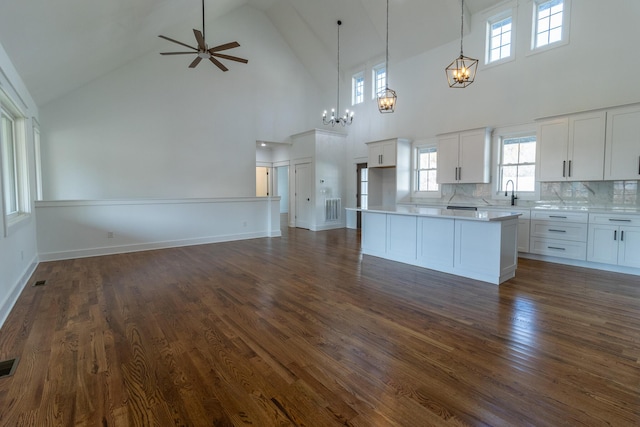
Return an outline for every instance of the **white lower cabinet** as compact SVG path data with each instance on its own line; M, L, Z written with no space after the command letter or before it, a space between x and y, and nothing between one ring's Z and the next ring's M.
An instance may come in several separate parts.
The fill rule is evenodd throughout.
M454 220L437 218L418 217L417 250L417 258L418 264L424 267L433 269L444 268L452 268L454 264Z
M530 252L535 254L544 255L586 261L586 253L588 229L588 214L579 212L537 211L532 211L530 246Z
M640 216L627 215L590 214L589 217L589 232L587 256L588 261L631 267L640 267Z
M366 233L362 233L362 243L361 243L363 251L372 255L381 257L386 254L387 240L387 215L382 213L377 213L369 212L362 215L362 230L371 230Z

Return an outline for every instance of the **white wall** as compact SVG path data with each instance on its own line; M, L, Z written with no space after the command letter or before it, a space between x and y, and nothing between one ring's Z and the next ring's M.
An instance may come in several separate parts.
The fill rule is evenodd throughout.
M168 57L152 52L41 108L44 200L136 198L175 198L242 197L255 195L256 140L282 141L292 134L310 127L309 100L320 95L317 86L266 16L258 10L245 6L208 25L207 39L223 42L237 40L242 46L227 53L249 59L247 65L228 61L229 72L224 73L206 60L193 70L187 68L191 58L180 56ZM166 42L161 51L181 50L179 46ZM193 37L189 30L184 37Z
M36 232L35 215L33 211L33 203L29 201L31 215L16 225L9 228L6 236L5 232L4 215L0 214L0 327L3 324L13 305L37 264ZM36 195L35 182L35 168L33 134L33 122L38 119L38 109L4 49L0 44L0 88L12 98L22 113L26 118L26 131L29 191L31 195ZM3 177L0 173L0 182Z
M640 38L640 28L636 22L640 12L640 3L636 0L622 0L611 2L572 1L570 36L569 44L537 54L529 54L532 13L532 1L520 0L517 10L516 57L514 61L491 67L484 66L485 23L487 18L503 10L499 8L474 15L472 21L471 32L464 37L464 54L481 60L475 83L464 89L448 88L444 69L459 53L459 40L401 62L393 62L393 46L390 45L389 87L397 91L398 101L395 114L380 114L368 93L366 103L354 107L356 116L353 125L348 128L349 138L348 158L353 159L366 156L365 142L395 137L405 137L412 140L429 138L441 133L487 126L494 127L532 122L537 118L558 114L640 102L640 85L624 76L640 68L640 56L631 54L637 50L637 43ZM347 194L355 193L355 179L347 181ZM365 71L365 76L369 77L371 63ZM348 206L355 207L355 200L349 200ZM366 82L367 91L371 83Z

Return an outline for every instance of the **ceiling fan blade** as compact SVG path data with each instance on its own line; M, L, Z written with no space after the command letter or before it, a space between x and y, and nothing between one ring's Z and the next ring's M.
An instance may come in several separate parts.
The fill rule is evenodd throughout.
M228 71L228 68L226 67L219 61L212 56L212 57L209 58L211 62L212 62L219 68L223 71L225 72Z
M197 52L162 52L159 54L164 55L177 55L188 54L190 55L197 54Z
M219 58L230 60L243 63L248 63L248 60L246 59L228 55L224 54L214 53L211 54Z
M170 38L162 35L157 36L159 37L172 42L178 44L196 51L198 51L198 49L181 42Z
M197 56L194 60L189 66L189 68L194 68L199 64L202 59L200 56Z
M198 45L200 51L204 51L206 50L206 46L205 41L202 34L203 33L196 29L193 29L194 34L197 41Z
M233 41L235 42L232 42L217 46L213 47L208 50L211 53L217 52L219 51L231 49L237 47L241 46L240 45L237 41Z

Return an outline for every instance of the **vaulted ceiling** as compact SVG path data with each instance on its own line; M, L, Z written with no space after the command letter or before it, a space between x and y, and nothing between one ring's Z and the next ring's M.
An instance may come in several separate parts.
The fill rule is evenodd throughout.
M38 105L42 105L104 74L112 71L142 55L167 49L167 42L158 38L159 33L175 37L176 28L201 28L201 1L195 0L2 0L0 7L0 41L15 65ZM336 21L341 18L341 68L347 69L384 56L386 0L206 0L206 23L213 22L236 8L247 5L259 9L265 13L313 76L319 80L330 70L335 70L336 48ZM460 0L390 0L390 57L398 61L458 39L460 30ZM503 0L465 0L466 16L491 7Z

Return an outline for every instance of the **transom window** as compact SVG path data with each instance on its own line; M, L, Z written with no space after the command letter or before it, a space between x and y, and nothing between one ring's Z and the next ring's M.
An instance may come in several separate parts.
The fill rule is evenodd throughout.
M437 174L437 147L432 146L430 147L422 147L417 149L417 191L422 192L436 192L440 190L436 180Z
M364 102L364 72L356 73L352 78L352 105L360 104Z
M511 57L512 35L512 28L513 24L511 15L498 20L488 22L488 42L487 63L488 63Z
M535 170L536 148L536 135L531 136L509 137L505 137L501 139L500 172L500 191L507 191L507 184L507 183L512 180L515 191L519 193L535 191ZM511 191L511 184L509 184L508 190Z
M546 1L535 1L535 18L534 47L538 48L552 44L563 40L563 26L565 7L565 0L550 0Z
M384 64L382 64L373 68L373 99L377 99L379 94L386 89L386 68Z

